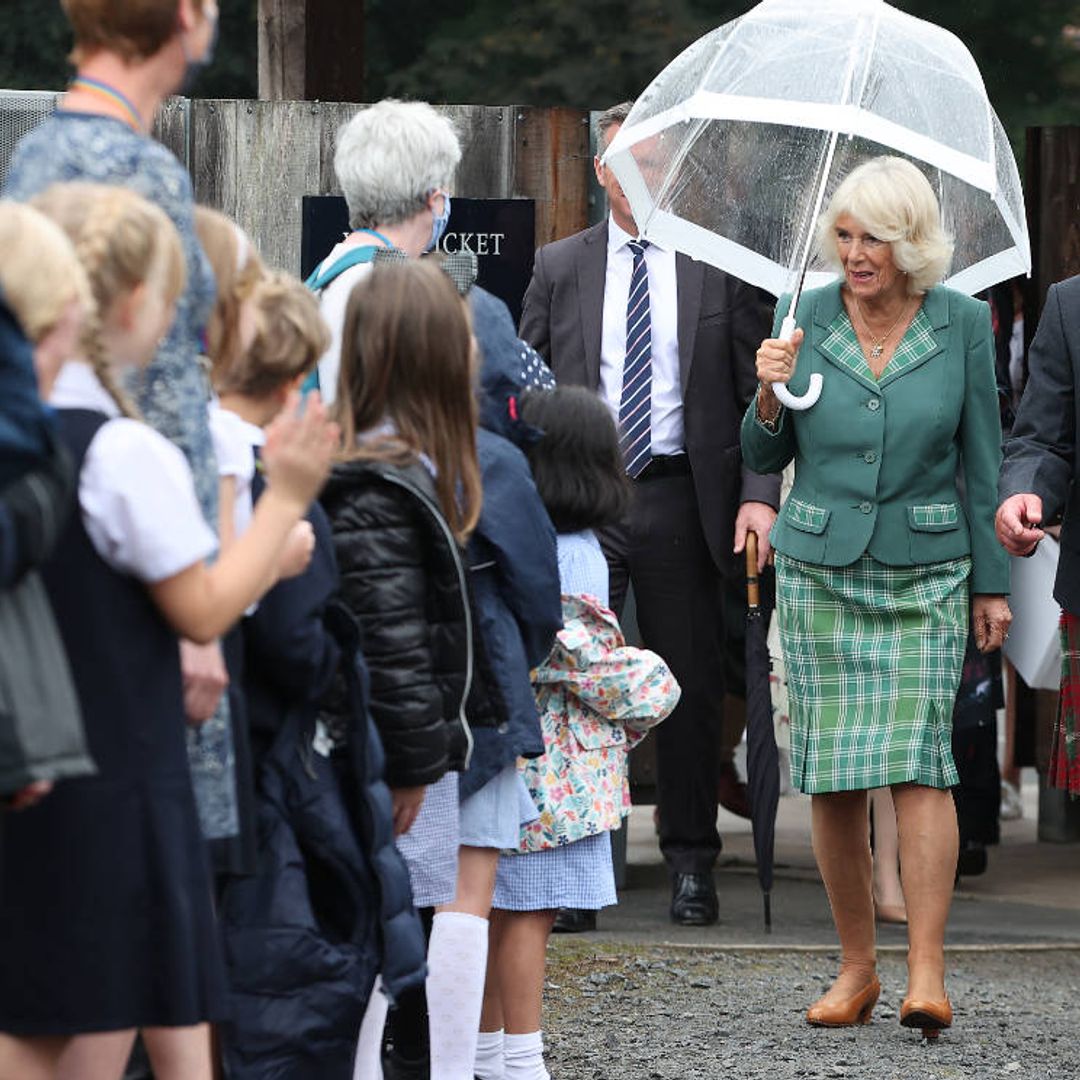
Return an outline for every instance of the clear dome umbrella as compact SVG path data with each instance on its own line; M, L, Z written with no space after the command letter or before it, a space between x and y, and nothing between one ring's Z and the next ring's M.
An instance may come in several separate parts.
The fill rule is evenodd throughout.
M626 192L641 235L711 264L777 295L792 294L782 333L791 336L799 294L836 276L818 260L813 243L816 222L834 187L862 160L888 152L909 158L925 171L939 199L945 227L956 243L948 285L970 294L1030 270L1031 261L1022 190L1013 153L970 52L954 34L876 0L765 0L743 16L700 38L664 69L642 93L604 158ZM820 392L820 375L801 400L778 386L777 395L790 407L810 407Z

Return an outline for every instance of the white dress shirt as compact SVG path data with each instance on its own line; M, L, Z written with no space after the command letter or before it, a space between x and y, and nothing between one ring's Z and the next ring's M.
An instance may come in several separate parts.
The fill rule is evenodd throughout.
M265 434L263 429L243 419L235 413L221 407L215 400L209 407L209 424L220 478L233 477L235 493L233 527L233 538L241 536L249 527L253 511L252 484L255 472L255 460L254 447L265 445Z
M214 554L218 540L204 520L197 501L192 473L183 452L145 423L123 417L89 365L72 361L62 367L49 400L55 408L89 409L113 417L96 432L87 449L78 482L78 501L86 531L98 555L114 570L150 584L167 579Z
M675 253L651 243L644 254L649 280L652 364L651 451L654 456L684 453L683 406L680 379L678 332L678 303ZM634 256L628 245L634 239L609 216L608 243L601 349L600 390L618 422L626 347L627 311Z

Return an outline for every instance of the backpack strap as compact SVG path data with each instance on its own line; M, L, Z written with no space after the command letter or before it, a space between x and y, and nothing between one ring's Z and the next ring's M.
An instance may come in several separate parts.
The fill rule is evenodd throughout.
M363 246L354 248L347 252L328 267L320 264L305 281L305 286L314 292L319 293L345 272L354 267L372 262L378 248L374 246ZM320 389L320 381L317 365L301 385L301 393L305 395L314 390Z
M311 274L305 282L306 287L316 292L322 291L342 274L353 267L371 262L378 248L374 246L355 247L342 256L328 267L324 269L321 265Z

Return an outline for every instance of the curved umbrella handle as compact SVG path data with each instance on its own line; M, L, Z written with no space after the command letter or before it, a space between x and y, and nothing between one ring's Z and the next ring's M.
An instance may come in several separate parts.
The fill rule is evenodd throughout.
M808 391L803 395L797 396L792 394L784 383L772 383L772 389L777 398L785 407L797 411L802 411L811 408L818 400L821 394L823 385L823 376L819 373L815 372L810 375ZM796 329L795 319L790 315L784 319L781 329L780 340L790 341Z

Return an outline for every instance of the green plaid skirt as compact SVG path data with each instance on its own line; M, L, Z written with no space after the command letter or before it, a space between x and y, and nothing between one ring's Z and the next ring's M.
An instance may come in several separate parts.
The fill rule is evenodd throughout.
M803 562L776 553L778 623L788 684L791 730L791 769L793 786L807 793L871 789L909 781L942 789L958 784L958 776L951 749L952 710L962 670L968 626L970 559L966 557L924 566L890 567L865 555L849 566L836 568Z

